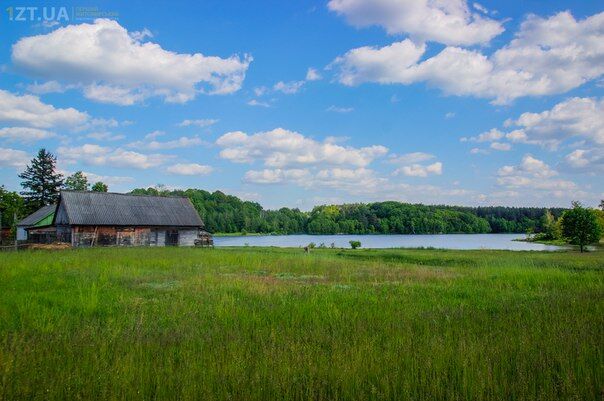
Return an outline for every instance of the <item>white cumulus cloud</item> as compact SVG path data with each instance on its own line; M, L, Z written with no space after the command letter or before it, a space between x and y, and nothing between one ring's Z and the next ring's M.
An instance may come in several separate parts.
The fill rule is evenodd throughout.
M113 167L142 169L146 169L160 165L173 157L169 155L155 154L145 154L120 148L115 149L94 144L85 144L80 146L70 147L60 146L57 150L58 155L68 163L72 163L81 162L88 165L93 165L100 166L107 165Z
M194 163L179 163L168 167L166 170L170 173L180 175L195 176L199 176L206 175L210 174L213 170L211 166Z
M7 148L0 148L0 167L10 167L18 169L23 169L28 163L30 158L28 154L24 151Z
M38 96L32 95L19 95L0 89L0 122L5 123L22 125L37 128L69 127L73 128L86 122L89 118L88 114L77 110L73 108L56 108L49 104L43 103Z
M442 175L442 162L436 162L428 165L413 164L409 166L404 166L398 169L394 173L395 175L402 174L413 177L426 177L429 175Z
M132 148L152 150L165 150L181 148L188 148L200 145L204 143L200 138L196 136L192 137L186 137L184 136L177 139L169 141L159 141L153 140L139 141L128 144L127 146Z
M183 127L194 126L201 127L201 128L210 126L215 124L220 120L214 119L186 119L184 120L178 124L178 126Z
M360 167L366 166L375 159L387 154L387 148L380 145L358 148L347 146L342 146L329 141L320 142L296 132L281 128L277 128L270 131L262 132L250 135L240 131L226 133L217 140L216 144L222 148L220 156L225 159L238 163L250 163L256 161L262 161L267 167L280 168L288 166L321 165L348 165Z
M307 81L293 81L287 82L279 81L273 86L273 90L281 92L285 94L294 94L298 92L304 85Z
M374 82L384 84L410 84L422 81L441 90L448 95L471 96L493 99L494 104L506 104L519 97L548 95L563 93L602 76L604 71L604 13L597 14L578 21L568 12L561 12L548 18L531 15L526 18L512 41L489 56L483 54L479 51L450 46L428 59L421 60L426 51L426 45L406 39L381 48L365 47L353 49L335 59L331 66L337 68L338 81L346 85L358 85L365 82Z
M493 141L490 145L490 148L495 150L502 151L507 151L511 150L512 147L510 143L494 142Z
M348 113L354 111L354 108L352 107L344 107L332 105L326 109L326 111L338 113Z
M308 68L306 76L306 81L314 81L321 80L322 78L321 74L315 69L313 68Z
M408 34L413 38L421 41L428 40L450 45L469 45L487 43L494 37L502 33L504 29L500 22L482 16L470 10L465 0L446 0L442 1L420 0L330 0L328 4L329 9L345 17L352 24L359 27L374 25L382 26L390 34Z
M168 51L156 43L141 41L149 34L130 33L116 21L107 19L98 19L93 22L61 27L49 33L22 38L12 46L12 59L16 66L37 77L81 86L86 97L95 100L123 105L130 105L152 96L163 97L165 101L181 103L191 100L200 92L212 94L228 94L240 89L249 65L252 60L251 56L224 58L197 53L191 54Z
M24 127L6 127L0 129L0 138L10 140L8 141L27 143L49 138L56 136L53 132L46 130L36 128Z
M604 172L604 148L593 148L591 149L577 149L565 156L563 166L572 172L582 172L596 174Z
M389 158L389 162L395 164L403 165L404 164L409 164L418 163L433 159L436 157L432 154L421 152L414 152L401 155L391 155Z
M604 145L604 99L574 97L557 104L552 109L537 113L523 113L517 120L508 120L505 125L518 127L519 129L509 134L510 139L514 141L556 146L563 141L570 138L586 139L595 144Z
M578 186L574 182L556 177L560 174L544 162L530 155L525 155L519 165L515 166L506 165L499 169L497 173L497 184L509 190L517 190L521 189L528 191L527 195L535 195L536 192L546 196L550 195L556 197L568 196L568 191L573 191L578 190Z

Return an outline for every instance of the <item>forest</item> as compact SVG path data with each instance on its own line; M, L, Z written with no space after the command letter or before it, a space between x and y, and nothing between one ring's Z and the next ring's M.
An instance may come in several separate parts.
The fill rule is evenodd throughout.
M544 228L547 209L557 219L565 209L561 208L499 207L461 207L455 206L411 204L392 201L381 202L315 206L310 212L304 212L297 209L283 208L276 210L265 210L259 203L242 200L235 196L227 195L220 191L210 192L198 189L177 190L171 191L159 188L140 188L132 190L133 194L185 196L189 198L205 223L208 231L218 233L333 234L428 234L451 233L498 233L541 232Z

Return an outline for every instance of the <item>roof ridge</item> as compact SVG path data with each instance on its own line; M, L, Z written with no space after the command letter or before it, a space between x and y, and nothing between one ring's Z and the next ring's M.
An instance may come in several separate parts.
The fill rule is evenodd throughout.
M127 196L147 197L162 198L173 198L190 199L186 196L176 195L160 195L138 194L127 193L109 192L92 191L70 190L61 190L60 192L70 193L95 194L107 194Z

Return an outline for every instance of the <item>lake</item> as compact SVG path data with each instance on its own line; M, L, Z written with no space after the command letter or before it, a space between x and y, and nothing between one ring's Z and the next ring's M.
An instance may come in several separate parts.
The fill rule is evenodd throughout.
M451 234L429 235L394 235L274 235L252 236L236 236L214 237L215 246L219 247L232 246L303 247L312 242L318 247L322 243L329 247L333 242L337 248L350 248L349 240L359 240L362 244L362 248L411 248L428 247L448 249L481 249L550 251L563 249L562 247L533 243L514 241L514 239L525 238L525 234Z

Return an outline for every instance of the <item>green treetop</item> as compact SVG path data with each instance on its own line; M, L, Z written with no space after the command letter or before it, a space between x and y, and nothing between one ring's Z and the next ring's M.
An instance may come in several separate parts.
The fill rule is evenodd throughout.
M579 246L582 253L585 246L599 241L601 236L601 228L597 220L597 217L593 210L584 207L578 202L573 202L573 208L564 212L562 216L562 236L567 239L569 243Z

